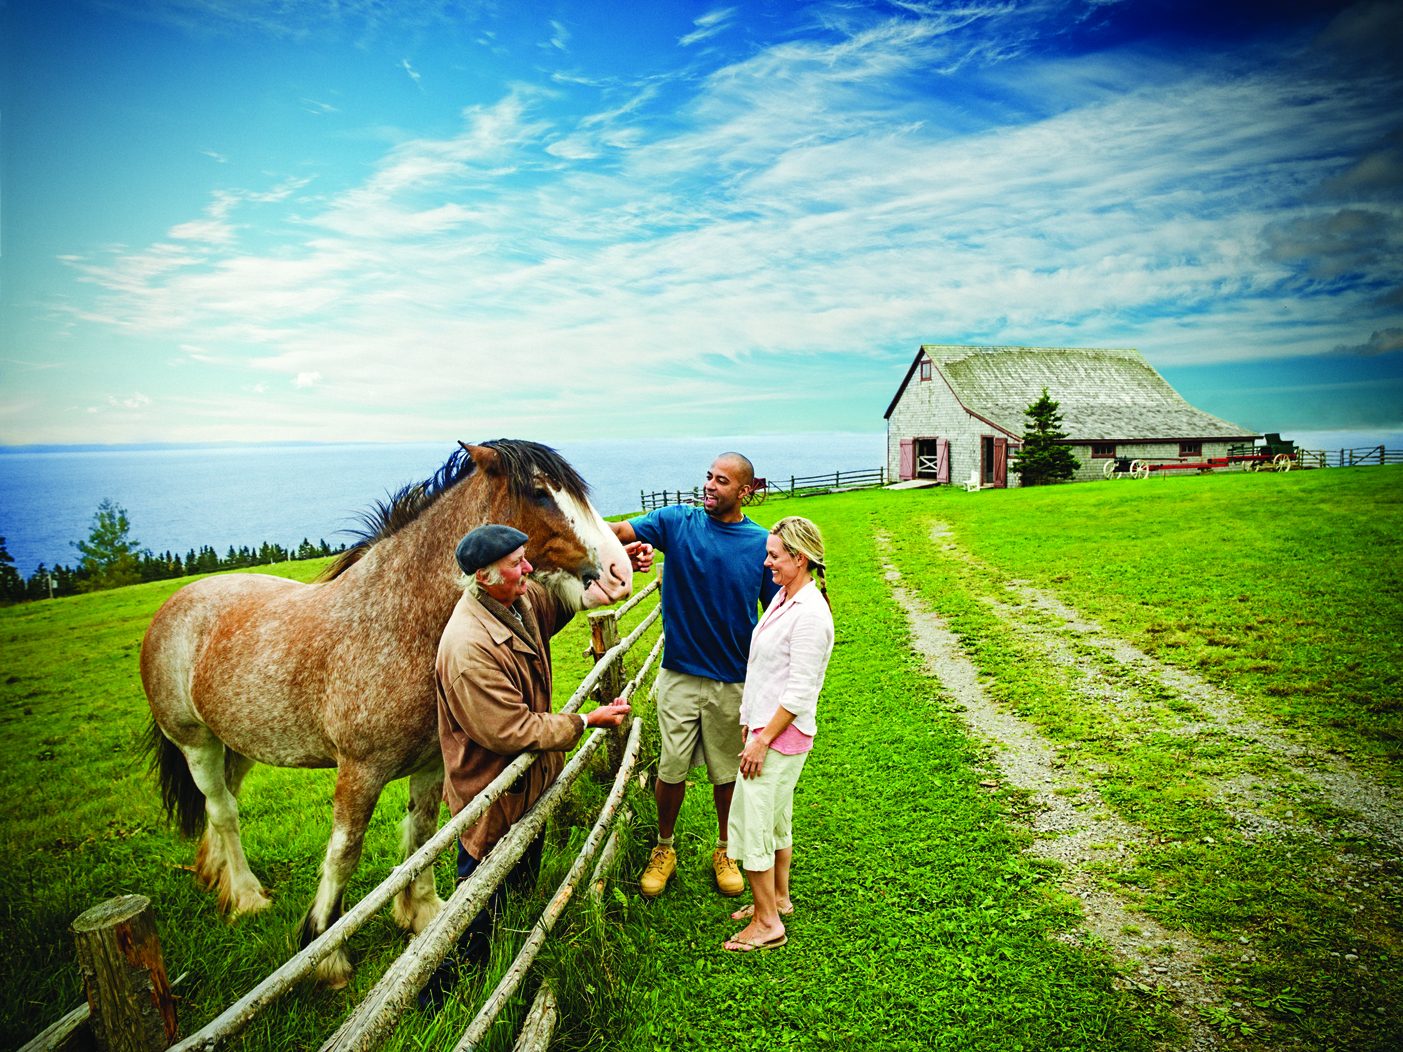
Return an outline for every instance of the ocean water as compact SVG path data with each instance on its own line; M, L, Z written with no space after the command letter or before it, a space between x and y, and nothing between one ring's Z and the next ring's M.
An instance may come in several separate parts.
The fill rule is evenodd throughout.
M88 536L98 503L108 497L127 510L133 537L149 550L184 552L208 544L222 554L229 548L270 542L293 548L304 538L338 544L372 502L406 483L429 477L457 447L446 442L193 449L16 452L0 454L0 533L20 572L28 578L39 563L75 565L79 556L72 543ZM590 484L594 504L604 516L638 510L640 490L688 489L700 483L716 453L734 449L751 457L759 475L774 478L876 468L885 461L884 434L809 434L564 442L555 445Z

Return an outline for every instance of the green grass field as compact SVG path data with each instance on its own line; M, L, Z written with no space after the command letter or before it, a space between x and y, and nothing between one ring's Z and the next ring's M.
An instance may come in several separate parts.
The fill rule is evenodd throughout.
M820 736L796 795L795 914L784 951L735 957L718 947L736 929L706 870L715 834L704 784L689 795L679 831L680 877L659 901L640 900L634 881L651 842L652 794L631 790L635 819L619 881L601 909L573 905L541 970L553 976L565 1006L561 1048L709 1049L740 1042L754 1048L1150 1048L1179 1039L1167 1005L1122 980L1109 954L1048 937L1077 927L1078 905L1058 891L1055 868L1024 855L1014 799L979 789L986 755L909 652L904 619L882 576L875 534L888 533L904 577L959 630L1003 701L1096 770L1112 806L1163 835L1163 847L1104 877L1168 925L1226 941L1248 930L1269 948L1248 971L1222 963L1224 987L1262 1007L1258 1029L1224 1009L1223 1040L1248 1047L1393 1048L1399 1044L1398 893L1376 895L1361 913L1302 876L1303 851L1314 865L1368 844L1247 844L1194 790L1208 756L1095 742L1057 675L1030 662L981 601L1009 577L1031 580L1162 659L1191 668L1232 690L1261 718L1342 755L1384 783L1399 784L1400 470L1375 468L1259 477L1240 475L988 492L863 493L766 504L753 516L766 523L790 511L815 518L827 534L838 638L820 713ZM0 610L0 746L7 803L0 830L7 856L0 1042L14 1048L81 999L66 925L81 911L113 894L138 891L154 899L171 976L184 972L182 1024L190 1032L291 954L294 928L314 888L329 829L333 773L255 768L240 803L247 852L275 907L228 923L187 872L194 850L165 827L137 744L148 717L135 663L144 626L177 581ZM235 1042L244 1049L315 1049L406 943L386 912L350 941L358 972L349 989L333 993L305 983ZM410 1012L391 1043L407 1049L451 1045L505 965L567 866L602 789L596 779L554 831L541 888L504 918L493 967L434 1019ZM402 782L384 795L347 901L356 901L395 864L395 822L406 798ZM584 621L577 618L554 646L561 700L586 671ZM944 522L987 571L945 559L928 540L933 522ZM1330 954L1364 945L1377 963L1365 977L1332 970ZM321 565L292 563L285 572L309 580ZM1206 828L1217 831L1211 849L1193 841ZM439 870L441 894L452 886L446 862ZM491 1047L511 1047L505 1024Z

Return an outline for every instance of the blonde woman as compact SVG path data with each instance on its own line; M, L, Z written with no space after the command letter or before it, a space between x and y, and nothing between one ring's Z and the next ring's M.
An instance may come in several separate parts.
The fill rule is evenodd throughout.
M728 826L728 855L741 862L748 875L754 903L732 914L734 920L749 918L750 923L722 945L725 950L741 952L783 946L788 939L780 915L794 912L788 888L793 846L791 828L794 788L815 737L817 702L834 643L834 627L825 582L823 537L817 527L804 517L789 516L774 525L767 539L765 566L780 589L753 631L741 709L742 730L746 735Z

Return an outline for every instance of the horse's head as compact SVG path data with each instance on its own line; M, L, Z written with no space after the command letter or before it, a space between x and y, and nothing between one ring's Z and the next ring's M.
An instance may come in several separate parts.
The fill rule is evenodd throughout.
M488 498L488 521L510 524L528 534L526 557L534 568L532 577L575 609L587 609L618 602L632 593L631 564L620 542L590 502L584 481L556 451L533 442L502 439L479 445L461 444L485 479L496 483Z

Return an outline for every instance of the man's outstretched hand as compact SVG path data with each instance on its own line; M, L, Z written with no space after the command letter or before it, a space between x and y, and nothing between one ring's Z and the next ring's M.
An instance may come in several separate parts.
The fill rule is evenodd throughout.
M585 715L587 727L616 727L620 725L625 717L630 711L630 705L621 699L617 699L613 704L606 706L601 706Z
M635 541L624 545L624 549L629 558L634 572L647 572L651 570L653 562L654 550L652 545L639 541Z

